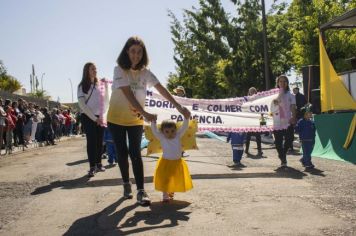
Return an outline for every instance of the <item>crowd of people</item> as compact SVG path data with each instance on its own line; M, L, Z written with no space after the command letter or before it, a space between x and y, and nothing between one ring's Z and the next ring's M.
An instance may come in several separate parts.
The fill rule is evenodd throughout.
M80 118L80 112L76 112L74 113L69 109L54 108L50 110L46 107L41 107L32 102L28 102L21 98L16 101L11 101L9 98L4 101L0 97L0 145L1 149L5 149L7 153L11 153L14 147L23 146L23 148L27 148L29 144L36 143L40 146L55 145L55 140L59 140L63 136L69 136L81 133Z

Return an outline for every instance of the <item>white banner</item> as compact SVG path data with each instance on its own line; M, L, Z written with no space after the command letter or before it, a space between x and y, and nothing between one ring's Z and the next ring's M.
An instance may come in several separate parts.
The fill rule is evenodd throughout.
M191 118L198 120L198 126L200 131L205 130L213 131L236 132L259 132L272 131L272 117L270 116L272 100L277 98L279 89L273 89L268 91L258 93L252 96L240 97L224 99L193 99L174 96L177 101L182 105L188 108L192 113ZM146 99L145 108L148 112L158 115L158 123L166 119L171 119L177 121L182 121L183 117L174 107L170 102L166 100L159 94L148 91ZM261 123L261 117L263 116L266 123Z

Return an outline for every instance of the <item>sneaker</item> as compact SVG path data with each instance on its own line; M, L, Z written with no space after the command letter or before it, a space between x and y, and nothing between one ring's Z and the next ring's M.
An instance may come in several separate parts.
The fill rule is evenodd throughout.
M189 157L189 154L188 154L183 151L181 155L182 155L183 158L188 157Z
M141 189L143 190L139 190L137 194L137 203L142 206L149 206L151 203L150 199L145 191L146 190Z
M112 163L108 162L108 166L111 167L115 167L116 165L116 163Z
M124 183L123 185L124 189L124 198L127 199L132 199L133 197L132 193L131 184L129 181L128 183Z
M247 167L245 165L240 162L239 162L235 164L237 165L235 166L242 168Z
M90 168L90 170L88 172L88 177L90 178L95 176L95 167L94 167Z
M232 163L227 165L227 167L231 167L231 168L239 166L238 165L238 163L234 162Z
M308 165L305 165L305 168L308 169L314 169L316 167L312 164Z
M104 172L106 170L105 167L102 166L102 164L97 164L96 168L97 172Z

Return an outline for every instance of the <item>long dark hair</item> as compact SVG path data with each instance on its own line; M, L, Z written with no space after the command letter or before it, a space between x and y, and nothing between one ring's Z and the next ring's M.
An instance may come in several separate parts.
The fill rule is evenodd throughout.
M128 39L119 56L117 59L117 63L122 69L129 70L131 67L131 62L129 58L129 56L127 52L132 45L139 45L142 47L143 51L143 55L141 60L136 66L134 69L142 69L142 68L147 66L149 62L149 61L145 45L143 41L143 40L136 36L133 36Z
M89 90L91 85L91 81L89 75L89 70L91 66L95 66L95 64L91 62L89 62L84 65L82 79L79 85L80 86L82 86L82 91L86 94L87 94ZM94 83L97 83L98 79L96 78L95 77Z
M280 88L279 85L279 81L282 77L283 78L286 80L287 84L286 92L289 91L290 91L289 82L289 80L287 76L285 75L281 75L277 77L276 82L276 87L279 88Z

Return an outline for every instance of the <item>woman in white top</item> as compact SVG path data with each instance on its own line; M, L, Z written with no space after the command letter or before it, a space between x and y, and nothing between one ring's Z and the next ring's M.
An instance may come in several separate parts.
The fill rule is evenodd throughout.
M81 121L86 135L87 143L87 153L89 161L90 167L88 174L89 177L93 177L97 171L105 171L105 169L101 163L101 157L103 146L103 135L104 129L102 126L102 121L99 117L100 113L100 97L101 95L99 90L98 83L96 67L93 63L89 62L84 65L82 79L78 87L78 93L77 91L79 107L81 108Z
M282 75L277 78L276 83L276 87L280 88L280 92L277 98L273 102L273 106L278 107L278 117L273 119L273 123L275 143L279 158L281 161L281 167L287 167L287 162L286 155L288 150L293 144L293 130L296 123L296 103L295 96L290 92L288 76Z
M114 75L112 88L112 92L107 119L108 121L108 127L113 137L117 152L119 166L124 184L124 197L129 199L133 197L129 177L129 168L128 155L130 155L137 188L137 201L139 205L146 206L150 204L150 200L144 189L144 177L143 164L141 156L141 140L142 138L144 118L148 121L155 121L157 116L144 111L147 87L153 87L164 97L175 106L178 111L186 116L190 116L189 110L179 104L167 90L161 84L152 72L147 69L148 59L146 48L142 40L137 37L130 37L127 41L120 54L117 60L117 65L114 69ZM126 137L128 137L128 147Z

